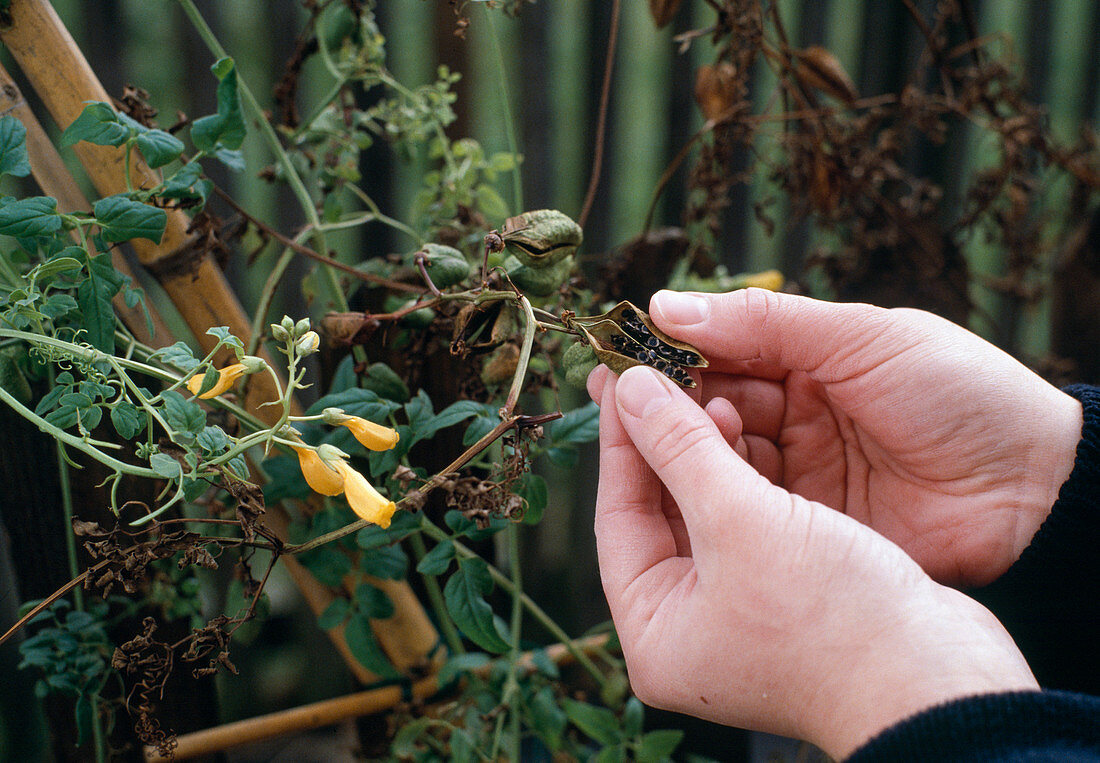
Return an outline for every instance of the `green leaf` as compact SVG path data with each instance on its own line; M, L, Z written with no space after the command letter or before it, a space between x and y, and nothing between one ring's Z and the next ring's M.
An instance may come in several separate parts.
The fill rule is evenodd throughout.
M232 334L229 328L225 326L219 326L217 327L212 327L206 331L206 334L215 337L224 345L232 347L239 351L243 352L245 348L242 342L239 338Z
M354 415L378 423L385 423L388 416L400 407L397 403L381 398L375 391L359 388L350 388L321 398L308 409L307 415L316 415L321 413L325 408L332 407L340 408L350 415Z
M444 589L445 602L449 613L464 634L482 648L490 652L503 653L510 647L501 637L496 628L491 607L483 598L493 590L493 583L486 564L481 558L458 561L458 569L448 580Z
M62 273L78 270L83 267L81 260L74 257L64 256L57 256L35 267L28 274L28 278L41 281L51 278Z
M179 392L173 390L164 393L162 397L164 403L165 421L177 432L185 432L197 435L202 432L205 425L205 414L201 407L194 402L183 397Z
M352 654L361 665L377 675L384 678L395 677L399 675L392 666L379 645L370 627L369 620L365 613L353 613L348 621L344 634L347 645Z
M231 58L223 58L214 64L212 71L219 80L217 91L218 110L216 114L197 119L192 123L191 138L197 148L210 154L220 147L232 150L240 148L247 133L240 106L235 65Z
M301 556L301 561L316 579L324 585L336 586L341 584L344 576L351 572L353 566L349 557L337 549L325 546Z
M592 763L626 763L627 758L625 746L621 744L616 744L604 748L592 759Z
M379 547L362 556L359 563L359 569L366 574L383 579L397 580L402 579L405 575L408 564L408 558L402 549L397 545Z
M552 689L548 686L542 688L532 696L529 705L530 726L551 751L556 751L561 747L563 735L568 722L566 715L556 701Z
M394 615L394 604L385 592L368 583L362 583L356 587L355 598L356 604L360 611L366 614L373 619L388 619Z
M169 133L158 129L150 129L138 135L136 143L147 163L152 168L157 168L165 165L179 158L185 147L182 141Z
M0 351L0 386L12 395L23 404L28 404L32 398L32 390L16 359L20 350L15 348L7 350Z
M130 138L131 128L121 123L118 114L110 105L100 102L91 102L86 104L80 115L63 132L59 142L59 147L66 147L84 141L98 145L120 146Z
M490 656L482 652L467 652L469 653L455 655L448 659L438 673L439 686L446 686L463 673L470 673L490 663Z
M547 677L555 680L560 677L560 671L557 665L549 656L545 649L536 649L531 652L532 663L538 671Z
M455 556L455 550L454 543L448 539L440 542L420 560L416 568L417 572L426 575L440 575L446 572Z
M105 241L115 243L137 238L143 238L159 244L166 228L167 215L166 211L131 199L121 193L98 200L93 207L93 212Z
M603 745L616 745L622 741L622 736L618 721L614 713L607 709L568 698L563 698L562 706L570 721L589 737Z
M374 392L383 398L400 403L404 403L410 399L410 392L404 381L385 363L377 362L370 365L362 382L363 387Z
M418 439L428 439L440 430L458 423L481 413L483 409L483 404L470 400L461 400L452 404L416 428Z
M50 235L62 228L62 220L57 211L57 200L51 197L36 196L13 201L10 197L0 202L0 234L21 238L31 238Z
M163 453L156 453L151 455L149 460L150 468L162 477L169 479L177 478L182 475L182 466L175 458Z
M389 527L384 529L376 525L369 525L358 532L356 536L356 544L360 549L369 550L396 543L419 529L419 520L417 515L410 512L399 512L394 517Z
M538 524L542 517L548 502L548 487L546 481L542 476L531 473L524 474L516 492L526 501L526 507L522 519L524 524L533 525Z
M624 733L629 737L636 737L642 732L644 720L644 706L637 698L632 696L627 700L623 714L623 723Z
M77 288L77 301L83 318L87 340L93 347L108 353L113 353L115 346L114 334L116 323L112 299L118 288L116 278L117 274L110 262L110 255L105 254L88 258L89 277L82 281ZM110 273L109 277L104 277L105 273Z
M548 432L551 442L558 445L570 443L574 444L589 442L597 439L599 432L599 408L593 401L586 405L568 412L560 419L548 425Z
M145 425L145 420L141 412L129 401L121 400L111 408L110 417L112 424L119 435L126 440L131 439L143 430Z
M217 455L222 453L228 449L232 444L227 434L220 427L216 426L205 426L197 438L196 443L207 455Z
M350 603L347 599L341 598L336 598L331 603L319 616L317 622L318 626L324 630L328 630L336 627L343 623L351 611Z
M635 749L635 755L639 763L658 763L671 760L671 756L683 739L685 733L681 730L668 729L649 732L642 737Z
M190 371L199 365L199 361L195 358L191 349L185 342L177 341L176 343L158 350L149 357L158 358L167 364L185 372Z
M30 174L31 168L26 148L26 128L17 118L9 114L0 119L0 175L8 174L17 177L24 177Z

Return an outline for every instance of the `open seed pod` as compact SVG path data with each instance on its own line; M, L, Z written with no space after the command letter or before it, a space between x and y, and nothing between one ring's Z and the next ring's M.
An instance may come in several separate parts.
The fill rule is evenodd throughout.
M532 268L548 267L575 253L583 238L582 230L571 218L557 210L533 210L507 219L501 231L501 238L511 253L523 264Z
M598 359L618 374L635 365L649 365L684 387L692 388L697 385L688 372L688 368L703 368L710 364L692 345L674 339L665 334L654 325L647 314L629 302L624 301L608 312L597 316L569 318L568 323L578 329L591 345Z

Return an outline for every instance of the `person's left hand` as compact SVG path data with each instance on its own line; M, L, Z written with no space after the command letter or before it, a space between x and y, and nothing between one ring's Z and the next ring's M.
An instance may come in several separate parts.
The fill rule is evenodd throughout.
M600 403L600 472L595 525L601 576L636 695L649 704L729 724L808 739L840 759L878 731L932 704L971 694L1038 688L1027 665L1007 633L987 610L959 592L935 583L900 548L854 519L771 484L730 448L738 433L719 430L710 416L679 388L649 368L629 368L619 379L604 370L591 378L603 384L594 396ZM725 409L720 416L726 430L737 427L736 413Z

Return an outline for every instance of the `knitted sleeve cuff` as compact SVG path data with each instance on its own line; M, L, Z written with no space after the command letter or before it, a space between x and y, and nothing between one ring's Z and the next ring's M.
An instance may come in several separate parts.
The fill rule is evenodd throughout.
M1084 423L1071 474L1061 488L1051 512L1018 560L995 582L968 593L995 613L1016 641L1042 686L1100 694L1100 605L1100 389L1086 386L1071 386L1064 391L1083 402Z

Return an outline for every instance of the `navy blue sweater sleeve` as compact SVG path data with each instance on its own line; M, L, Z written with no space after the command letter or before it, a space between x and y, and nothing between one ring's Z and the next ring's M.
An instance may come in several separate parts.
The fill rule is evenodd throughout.
M988 695L963 699L927 710L882 732L850 757L848 763L911 761L1066 761L1071 763L1100 762L1100 698L1086 695L1100 695L1100 389L1075 385L1064 390L1083 404L1084 423L1072 471L1049 515L1017 562L991 585L969 592L999 618L1021 649L1044 691Z

